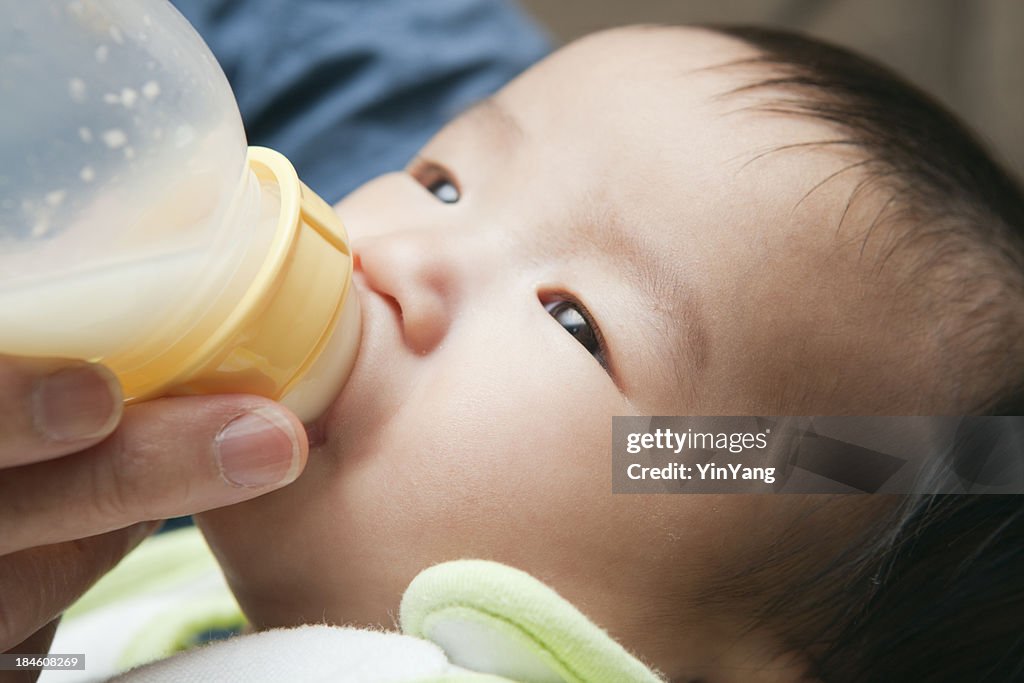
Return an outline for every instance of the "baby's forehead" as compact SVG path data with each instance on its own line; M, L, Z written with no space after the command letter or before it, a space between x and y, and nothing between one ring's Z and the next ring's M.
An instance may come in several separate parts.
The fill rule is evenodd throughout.
M650 25L621 27L590 34L566 46L556 53L557 57L588 65L588 73L620 70L635 79L646 75L655 75L662 69L680 75L734 61L755 57L758 53L753 47L741 40L710 29L686 26L664 26Z
M538 69L537 78L524 78L499 96L516 117L521 117L537 152L530 172L541 166L576 167L578 174L562 173L559 181L579 189L573 200L587 209L576 214L615 213L623 223L638 225L658 216L707 236L721 230L757 229L749 238L768 238L807 223L817 225L840 219L852 191L862 178L856 171L860 153L830 143L843 134L823 121L784 113L773 107L773 92L750 87L773 76L766 66L756 62L758 52L740 40L708 30L683 27L634 27L601 32L570 44Z
M841 135L822 120L783 113L774 98L789 96L761 86L778 75L776 68L765 64L756 49L739 39L702 28L653 26L614 29L589 36L568 45L505 90L515 114L535 119L538 131L548 133L548 151L560 142L562 147L587 145L596 152L606 151L611 159L630 163L629 173L640 172L644 161L656 172L667 174L673 170L664 162L671 157L690 168L700 165L738 172L744 170L748 178L769 164L753 164L772 150L813 144Z
M603 94L640 113L655 107L677 115L682 108L705 108L710 112L730 112L757 100L749 85L772 76L775 67L766 65L759 50L741 39L709 29L683 26L637 26L613 29L589 35L559 50L541 66L551 67L563 93L581 96L581 102L591 101Z

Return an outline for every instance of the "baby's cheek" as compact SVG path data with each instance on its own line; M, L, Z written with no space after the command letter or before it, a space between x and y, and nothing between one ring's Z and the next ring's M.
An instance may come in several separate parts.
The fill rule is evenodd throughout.
M400 457L402 474L400 484L409 489L408 495L399 495L410 529L425 523L445 529L449 536L440 544L453 549L461 542L480 552L499 538L502 546L522 544L522 536L535 536L540 519L552 534L569 525L582 504L596 496L610 495L610 417L623 408L599 383L589 388L557 374L558 364L534 358L536 375L526 375L526 364L485 365L486 372L439 376L430 392L440 400L420 403L414 411L394 417L389 453L382 453L382 458Z

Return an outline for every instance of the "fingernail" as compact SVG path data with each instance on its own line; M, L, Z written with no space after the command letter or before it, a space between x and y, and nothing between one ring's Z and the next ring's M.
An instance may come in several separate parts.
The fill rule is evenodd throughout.
M297 478L299 466L299 449L298 440L289 420L272 408L260 408L236 418L227 424L215 438L215 452L222 477L231 485L245 487L257 487L287 483Z
M75 441L105 435L113 429L120 417L121 391L117 378L102 366L91 364L64 368L38 380L33 392L33 419L37 431L54 441Z

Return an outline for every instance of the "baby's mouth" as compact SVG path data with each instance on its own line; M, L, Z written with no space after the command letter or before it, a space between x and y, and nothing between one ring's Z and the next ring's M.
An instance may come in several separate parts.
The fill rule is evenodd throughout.
M323 413L312 421L303 424L310 450L327 444L329 436L329 424L353 379L357 374L366 345L368 313L365 298L365 283L360 282L359 272L353 272L350 296L354 296L359 306L361 337L354 365L351 369L348 377Z
M316 421L303 425L306 433L310 450L326 443L326 435L322 418L318 418Z
M360 417L361 428L365 427L365 418L371 412L375 394L379 393L381 377L377 375L381 364L380 354L392 353L392 342L389 338L395 331L387 329L397 321L400 328L401 312L397 302L372 290L367 283L359 269L354 268L352 282L353 294L359 302L361 339L355 362L347 379L322 415L304 426L311 449L331 444L337 438L345 435L335 433L335 425L346 424L341 430L347 431L355 419L354 410ZM376 298L383 299L390 309L384 309Z

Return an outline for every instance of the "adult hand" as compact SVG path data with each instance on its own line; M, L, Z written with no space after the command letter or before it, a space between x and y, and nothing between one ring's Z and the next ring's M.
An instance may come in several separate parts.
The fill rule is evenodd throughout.
M305 465L309 445L300 421L271 400L245 395L204 396L160 399L123 409L120 386L113 374L102 366L76 361L0 356L0 653L11 649L47 625L159 524L151 521L197 512L250 499L293 481ZM40 637L30 643L38 654Z

